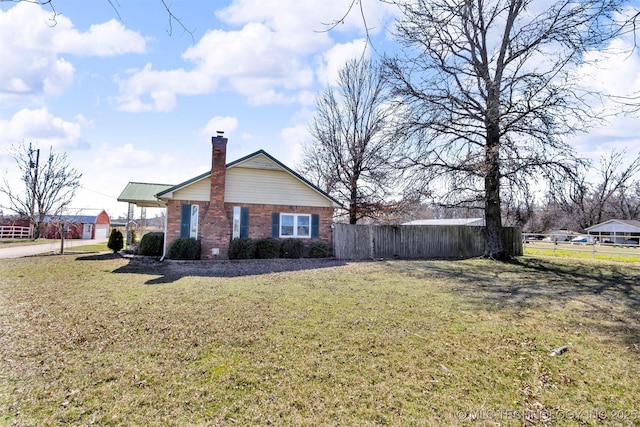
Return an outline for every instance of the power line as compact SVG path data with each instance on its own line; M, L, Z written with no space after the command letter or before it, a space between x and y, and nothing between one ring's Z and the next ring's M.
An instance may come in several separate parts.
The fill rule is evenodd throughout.
M114 199L117 199L117 197L100 192L99 191L87 188L86 186L80 185L80 187L86 190L100 195Z

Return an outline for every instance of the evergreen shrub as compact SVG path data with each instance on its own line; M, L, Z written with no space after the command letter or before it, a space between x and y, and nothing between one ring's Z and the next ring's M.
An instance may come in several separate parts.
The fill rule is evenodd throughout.
M107 246L109 249L113 250L114 253L118 253L124 246L124 239L122 234L119 230L114 228L111 232L110 235Z
M324 258L329 256L329 250L328 245L324 242L316 242L310 247L309 256L311 258Z
M179 238L173 241L168 249L167 256L169 259L180 260L200 260L201 246L200 241L194 238L189 238L185 237L183 238Z
M279 258L280 250L280 243L277 239L269 237L268 238L261 239L256 242L256 247L255 258L260 259L266 259Z
M151 232L144 235L141 240L138 250L138 255L153 256L161 256L162 254L164 238L164 232Z
M239 238L231 240L228 251L228 257L230 260L239 259L252 259L255 257L256 243L250 238L246 237L244 238Z
M304 242L300 239L295 239L283 239L281 243L280 250L280 257L285 258L291 258L293 259L302 257L304 252Z

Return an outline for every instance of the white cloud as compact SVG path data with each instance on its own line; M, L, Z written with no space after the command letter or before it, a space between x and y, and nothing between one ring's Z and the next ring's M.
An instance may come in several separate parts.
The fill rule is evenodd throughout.
M173 164L174 162L174 157L168 153L164 153L161 158L160 160L160 164L163 166L168 166Z
M23 141L27 143L32 142L35 147L44 148L52 147L57 149L81 148L87 144L82 137L82 127L88 122L81 116L76 117L75 123L54 116L45 108L39 109L23 109L14 114L9 120L0 120L0 146L9 146Z
M321 54L321 63L318 67L317 71L318 79L322 85L334 85L337 81L339 71L348 60L362 58L370 58L370 53L366 46L366 39L357 39L347 43L337 44Z
M148 151L134 148L134 145L129 143L122 146L111 146L108 144L102 144L99 149L94 159L93 163L95 167L104 168L115 168L136 169L154 164L156 158L154 154Z
M586 63L577 69L577 74L583 89L605 96L597 98L596 114L605 119L605 123L592 128L587 133L571 138L571 144L581 154L597 164L601 156L607 156L613 150L619 150L628 149L629 159L635 158L640 142L640 117L627 117L620 115L620 105L613 101L618 97L618 101L622 101L624 97L637 97L640 93L640 52L634 48L634 42L630 34L626 39L621 38L613 40L604 50L588 52L585 56ZM606 97L613 94L613 99Z
M55 52L68 53L87 56L116 56L131 53L144 53L146 50L146 44L144 38L136 32L127 29L120 23L114 20L111 20L105 23L91 26L88 32L82 33L73 28L66 28L65 31L55 31L52 41L52 46Z
M284 148L278 158L289 167L295 169L302 159L302 151L303 143L310 138L306 123L302 123L285 128L280 132L280 136L284 144Z
M165 71L152 70L152 64L148 64L141 70L130 70L131 78L118 80L121 95L118 99L120 110L131 112L156 111L164 112L173 110L176 102L176 94L194 95L213 91L217 85L217 80L213 77L197 70L193 71L187 71L180 69ZM149 102L145 102L142 97L149 96Z
M611 42L605 51L590 51L585 56L586 64L577 69L584 87L602 93L612 94L618 96L626 96L640 92L640 53L634 47L633 42L617 39Z
M364 24L359 10L355 10L330 33L324 24L340 18L347 12L348 5L340 2L281 0L236 0L228 7L217 13L218 18L238 28L230 31L216 30L208 31L197 43L184 52L183 59L192 64L192 68L163 71L151 71L151 64L121 81L120 90L121 94L120 108L127 111L167 111L173 107L171 102L158 102L154 93L172 93L176 95L208 94L220 89L230 88L246 97L249 102L256 105L301 103L310 104L315 83L316 70L309 65L314 56L320 55L324 58L320 74L324 77L334 72L340 59L363 53L364 45ZM390 16L394 8L381 2L376 1L366 4L367 21L373 32L380 31L383 27L382 21ZM335 36L344 37L347 31L355 32L360 38L354 41L346 41L338 47L332 48ZM174 99L167 95L161 99Z
M236 129L238 125L238 120L236 117L222 116L217 116L212 118L211 118L201 131L201 135L206 139L216 136L218 131L224 132L224 137L229 137Z
M0 56L2 63L0 70L0 102L15 102L27 97L36 97L44 95L58 95L65 91L73 82L75 68L68 58L61 57L62 54L90 56L110 56L128 53L140 53L145 51L145 40L138 34L123 27L120 23L113 21L91 27L88 32L79 32L68 18L62 15L57 15L55 26L51 22L51 12L36 5L21 2L5 12L0 10Z
M312 32L327 35L332 23L342 21L332 29L336 31L365 33L365 26L359 6L360 2L356 3L356 7L349 11L349 2L331 1L267 0L258 1L254 0L235 0L230 6L218 13L218 17L229 23L239 25L253 21L264 22L270 27L283 34L298 35L289 40L289 43L298 44L306 41L305 36ZM362 9L365 15L366 25L374 35L382 30L385 22L397 9L392 5L375 0L371 1L363 0Z

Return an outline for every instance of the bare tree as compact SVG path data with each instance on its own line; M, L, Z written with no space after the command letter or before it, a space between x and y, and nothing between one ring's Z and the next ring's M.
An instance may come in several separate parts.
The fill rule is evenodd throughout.
M587 169L579 172L578 179L567 182L557 182L552 187L549 199L570 219L564 220L576 229L583 229L613 218L620 219L640 219L640 201L638 197L638 190L640 186L640 154L624 167L624 165L628 158L626 151L613 150L606 156L602 156L599 164L595 169L598 174L596 182L589 182Z
M316 100L316 114L310 126L313 141L303 147L303 159L300 170L318 185L347 206L349 221L352 225L364 217L374 218L379 215L386 214L402 203L390 201L394 194L398 196L398 162L402 148L391 131L394 114L388 99L388 93L380 68L366 59L348 61L340 70L336 87L329 86L319 94Z
M73 198L76 190L80 185L81 173L69 166L66 153L58 154L51 149L48 157L41 161L39 149L34 150L31 145L23 144L11 147L11 156L15 161L25 187L19 190L10 184L7 179L8 173L5 173L3 184L0 188L0 192L6 195L10 204L8 208L15 213L28 219L35 228L35 238L46 216L57 216L69 205Z
M505 245L501 212L503 192L511 189L526 189L531 182L543 179L560 180L572 177L581 162L563 138L584 130L594 118L588 93L581 92L572 71L586 60L585 54L589 49L605 48L610 40L627 29L626 24L613 21L617 15L624 16L626 3L621 0L562 0L541 4L532 0L416 0L411 2L397 1L401 14L396 27L397 38L405 46L402 54L386 61L395 89L407 112L406 130L415 139L415 149L409 153L412 162L421 169L421 178L435 188L435 184L442 186L445 199L451 204L469 204L484 207L486 223L486 256L497 259L509 258Z

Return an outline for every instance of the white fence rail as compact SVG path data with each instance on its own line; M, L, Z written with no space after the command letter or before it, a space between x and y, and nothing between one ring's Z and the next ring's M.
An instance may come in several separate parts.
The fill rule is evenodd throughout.
M30 227L18 226L0 226L0 239L8 239L6 238L15 239L25 239L30 238Z
M635 237L625 240L633 243L614 243L602 242L598 240L598 236L578 235L574 234L570 235L546 234L531 233L523 233L522 241L524 247L522 252L533 254L553 254L553 256L564 256L589 257L594 259L604 256L640 258L640 247Z

